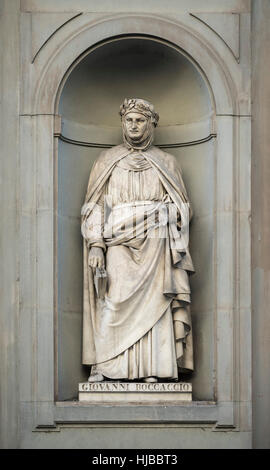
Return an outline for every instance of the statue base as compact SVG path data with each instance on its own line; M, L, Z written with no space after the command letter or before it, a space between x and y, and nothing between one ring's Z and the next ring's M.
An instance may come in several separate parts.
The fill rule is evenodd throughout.
M192 387L191 383L183 382L169 382L163 383L159 382L155 383L133 382L117 382L106 381L102 382L95 382L93 383L87 382L79 384L79 402L88 402L92 404L106 404L110 403L117 404L117 403L122 404L133 402L137 404L169 403L192 402Z

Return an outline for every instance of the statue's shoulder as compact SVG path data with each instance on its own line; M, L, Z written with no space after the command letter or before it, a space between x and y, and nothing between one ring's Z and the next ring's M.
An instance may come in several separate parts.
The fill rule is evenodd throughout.
M175 157L172 155L155 146L151 146L151 151L155 157L161 161L169 170L174 171L177 169L180 170L179 165Z
M113 160L119 156L120 156L126 151L126 147L122 144L104 150L100 153L98 157L95 161L93 168L96 172L102 172L102 170L106 168Z
M126 147L122 144L120 145L114 146L110 148L106 149L102 151L101 152L96 160L96 163L100 163L100 164L104 162L108 163L108 161L116 157L122 153L126 150Z

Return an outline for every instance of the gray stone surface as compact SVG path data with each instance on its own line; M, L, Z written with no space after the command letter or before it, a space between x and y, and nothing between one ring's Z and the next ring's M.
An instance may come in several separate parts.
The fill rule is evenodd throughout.
M252 324L253 336L253 424L254 428L253 443L255 448L270 448L270 424L269 420L270 398L270 356L269 352L270 322L269 308L270 302L269 275L270 265L269 249L270 243L270 204L269 183L270 161L269 157L270 139L269 127L270 117L270 85L267 75L270 65L270 58L268 52L270 41L270 3L264 0L252 1L252 89L253 103L252 140L252 279L253 309L253 320Z
M46 4L44 4L43 0L22 0L21 9L26 12L59 12L82 11L86 12L90 11L101 12L107 11L116 13L121 12L148 12L167 13L168 7L164 5L163 1L150 0L145 4L144 0L139 0L131 6L127 6L126 1L122 0L118 1L116 5L112 8L112 4L110 0L103 0L93 6L89 4L89 0L78 0L76 4L74 4L73 0L61 0L56 3L52 0L47 0ZM201 11L228 12L249 11L250 0L227 0L222 5L219 0L207 0L203 5L200 0L183 0L179 6L179 0L170 0L170 11L176 13L180 11Z
M6 448L17 447L19 442L18 425L19 414L18 361L18 352L20 345L18 336L19 320L18 310L19 304L18 290L19 280L19 260L18 256L19 244L18 222L19 188L18 184L19 180L18 170L19 164L19 78L19 14L20 2L16 0L12 2L7 1L1 1L0 28L1 55L0 59L1 79L1 118L0 122L1 150L1 200L0 204L1 216L1 234L0 257L2 275L1 279L0 304L0 332L1 336L0 349L1 356L0 367L1 382L0 389L0 446ZM14 31L10 36L10 30Z

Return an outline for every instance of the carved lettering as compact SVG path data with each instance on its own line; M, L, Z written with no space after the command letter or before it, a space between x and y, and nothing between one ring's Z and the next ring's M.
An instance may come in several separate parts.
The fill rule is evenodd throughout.
M124 382L107 382L91 383L88 382L79 384L79 391L84 392L149 392L174 392L183 393L192 392L192 387L190 383L181 383L177 382L167 383L140 383L132 382L128 383Z

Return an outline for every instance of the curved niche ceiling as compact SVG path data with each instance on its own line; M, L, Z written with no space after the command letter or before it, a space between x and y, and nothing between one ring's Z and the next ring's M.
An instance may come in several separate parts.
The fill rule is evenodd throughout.
M62 115L63 121L62 133L67 139L83 142L94 142L102 144L116 144L121 142L121 132L119 112L119 107L125 97L138 97L146 99L154 104L160 115L160 120L157 132L156 143L167 143L182 142L203 139L211 134L211 101L208 89L202 76L194 65L182 54L173 48L153 40L142 38L129 38L113 41L103 45L88 54L72 71L66 82L61 95L58 112Z

